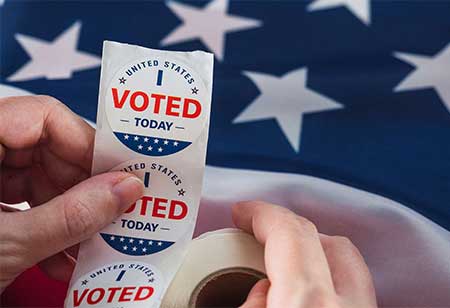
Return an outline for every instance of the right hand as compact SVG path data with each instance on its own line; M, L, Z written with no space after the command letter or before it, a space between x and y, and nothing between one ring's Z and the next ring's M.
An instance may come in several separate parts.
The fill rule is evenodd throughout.
M346 238L319 234L314 224L307 220L282 207L262 202L240 202L233 207L233 219L237 227L254 235L259 242L265 246L265 263L268 279L261 280L253 288L241 308L377 308L376 298L371 276L369 270L357 248Z

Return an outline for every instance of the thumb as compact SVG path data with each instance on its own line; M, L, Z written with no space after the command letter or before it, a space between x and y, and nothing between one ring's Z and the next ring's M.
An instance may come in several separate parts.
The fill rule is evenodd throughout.
M247 299L243 305L239 308L266 308L267 295L270 285L270 283L268 279L262 279L255 284L248 295Z
M75 186L63 194L44 204L22 213L13 213L18 217L8 220L13 224L12 228L19 240L19 245L25 249L26 256L21 256L26 266L30 266L52 255L86 239L109 224L122 213L134 202L143 195L143 183L136 177L130 174L122 172L112 172L93 177Z

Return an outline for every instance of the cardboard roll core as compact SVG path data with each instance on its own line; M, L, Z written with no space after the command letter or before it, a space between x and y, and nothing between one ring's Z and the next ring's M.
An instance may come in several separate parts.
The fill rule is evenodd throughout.
M264 247L258 243L254 237L242 231L231 229L223 229L204 234L191 242L183 263L163 298L161 308L213 308L238 307L244 303L250 290L257 281L265 277L264 256Z
M203 279L197 286L191 296L189 307L194 308L221 307L233 308L241 306L245 301L252 287L261 279L265 277L265 275L252 269L242 268L232 268L220 271L211 274Z

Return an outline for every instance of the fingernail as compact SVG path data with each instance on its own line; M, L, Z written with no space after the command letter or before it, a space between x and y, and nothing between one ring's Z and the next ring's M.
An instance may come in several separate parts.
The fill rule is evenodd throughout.
M142 181L138 178L134 176L130 176L115 184L112 190L113 194L120 200L120 206L123 208L127 208L138 199L142 197L144 186Z

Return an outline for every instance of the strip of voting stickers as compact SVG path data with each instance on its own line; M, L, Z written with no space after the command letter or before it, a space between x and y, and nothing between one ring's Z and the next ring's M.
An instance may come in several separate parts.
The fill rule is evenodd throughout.
M143 307L159 307L164 293L177 271L184 257L186 248L192 237L197 215L204 171L212 90L213 55L202 51L186 52L163 51L106 41L104 44L92 175L114 170L120 170L136 174L145 184L145 195L109 226L81 245L76 266L66 299L65 307L112 307L116 308Z

